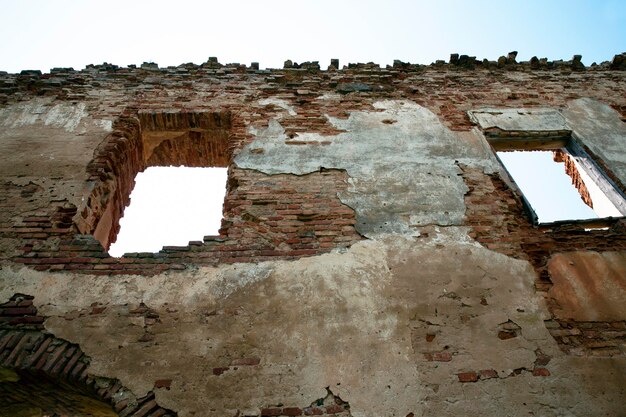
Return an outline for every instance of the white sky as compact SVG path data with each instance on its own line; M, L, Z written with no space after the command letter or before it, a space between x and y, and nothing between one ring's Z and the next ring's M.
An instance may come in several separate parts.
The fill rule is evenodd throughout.
M226 180L226 168L155 167L150 167L136 176L136 184L131 194L131 204L125 209L123 217L120 221L120 232L115 243L110 246L109 253L113 256L120 256L127 252L158 252L162 246L187 246L189 241L202 241L205 235L217 235L221 222Z
M259 61L262 67L282 67L284 60L303 61L319 61L324 69L332 58L339 58L342 65L352 62L375 62L383 65L392 63L394 59L424 64L449 58L450 53L460 53L494 60L512 50L519 51L518 60L527 60L534 55L551 59L570 59L575 54L583 54L583 63L600 62L626 50L626 1L622 0L436 0L426 1L412 0L264 0L177 1L141 0L0 0L0 70L15 72L25 69L48 70L53 67L73 67L78 70L89 64L111 63L122 66L150 61L166 66L190 62L201 64L210 56L217 56L222 63Z
M89 64L111 63L122 66L150 61L158 63L162 67L191 62L199 64L216 55L221 63L244 63L259 62L262 68L281 68L286 58L296 62L319 61L322 68L326 68L332 58L340 58L340 66L353 62L374 62L383 66L397 59L407 62L427 64L439 59L447 60L452 52L493 60L514 50L519 51L518 60L527 60L534 56L568 60L575 54L581 54L586 65L611 59L616 54L626 51L626 0L385 0L222 0L218 1L162 0L0 0L0 71L17 72L26 69L38 69L46 72L55 67L72 67L79 71ZM165 183L158 179L150 188L162 191ZM161 225L165 214L147 224ZM135 248L136 251L158 250L154 248ZM189 184L192 189L201 189L202 185ZM153 210L164 203L150 203ZM185 240L199 240L203 236L193 236ZM187 244L178 242L163 242L168 245ZM190 180L178 180L178 184L186 184Z
M499 157L537 214L540 223L544 223L562 220L569 220L588 219L612 216L617 217L622 216L585 173L584 170L580 170L583 179L590 192L594 205L593 209L586 205L582 200L578 191L572 183L572 179L566 174L564 163L557 163L553 161L553 155L552 151L498 152Z

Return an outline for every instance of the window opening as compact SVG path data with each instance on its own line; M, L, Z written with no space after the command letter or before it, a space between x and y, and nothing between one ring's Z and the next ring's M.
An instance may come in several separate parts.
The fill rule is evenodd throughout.
M562 164L554 160L552 151L513 151L509 152L498 152L498 156L517 185L534 210L540 223L572 219L586 219L599 217L594 210L585 203L579 191L575 189Z
M600 170L594 162L575 141L560 139L554 142L529 140L519 141L514 139L508 140L500 138L491 142L499 159L521 192L527 208L536 223L549 223L559 221L574 221L620 217L626 215L626 202L624 196ZM538 145L535 149L532 145Z
M110 246L109 254L116 257L132 252L158 252L164 246L186 246L191 241L202 241L205 235L217 235L221 225L223 204L226 188L227 168L212 167L208 168L174 167L151 167L137 174L135 187L130 195L131 201L120 220L120 231L115 242Z
M92 234L113 257L132 252L157 252L164 246L187 246L190 241L202 240L204 236L217 234L221 224L223 199L225 195L227 170L231 157L231 113L227 111L188 112L183 110L159 111L143 110L118 119L118 127L98 148L88 167L91 191L89 197L85 199L76 223L79 232ZM201 219L196 222L189 234L183 237L178 233L187 228L176 222L190 218L193 211L202 213ZM137 227L143 243L127 245L127 236L133 227ZM141 202L144 187L154 190L161 199L145 203ZM147 217L158 209L170 207L174 202L185 202L179 207L153 217ZM157 232L173 233L174 238L166 240L156 237ZM192 209L191 199L205 197L204 202L197 205L198 209ZM148 181L148 186L143 185L146 179L163 171L161 179ZM141 215L133 215L137 207L146 207ZM218 179L205 177L209 173L217 173ZM192 177L177 177L183 171ZM211 226L206 224L206 217L212 218ZM179 193L188 190L184 196ZM172 188L167 191L167 184Z

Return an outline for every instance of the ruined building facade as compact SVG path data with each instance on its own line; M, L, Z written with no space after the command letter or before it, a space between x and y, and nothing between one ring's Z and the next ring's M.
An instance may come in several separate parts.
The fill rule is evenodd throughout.
M587 68L579 60L516 62L514 53L493 62L455 55L448 61L425 66L398 62L384 68L371 64L340 65L335 59L326 70L314 62L271 70L216 61L160 69L155 63L126 68L103 64L76 71L67 68L0 75L0 415L195 416L456 416L460 415L555 416L624 416L626 400L626 222L620 215L591 221L538 222L518 187L496 157L495 150L553 149L587 203L594 204L580 170L593 170L605 195L626 215L626 54ZM151 166L229 167L220 233L184 247L165 247L158 253L131 253L117 259L108 255L137 173Z

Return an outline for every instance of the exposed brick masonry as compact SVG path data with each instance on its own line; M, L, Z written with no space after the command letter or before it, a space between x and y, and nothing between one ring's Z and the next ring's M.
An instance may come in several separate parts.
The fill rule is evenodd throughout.
M293 416L316 416L316 415L348 417L352 415L350 412L350 405L338 396L333 394L329 388L326 387L327 393L326 397L317 400L305 407L287 407L281 406L261 408L261 417L282 416L282 417Z
M7 181L1 184L0 238L8 249L1 256L40 270L68 270L101 274L124 273L151 274L170 269L183 269L189 264L290 259L327 252L333 248L348 246L361 238L354 228L354 212L338 200L336 193L346 188L346 174L338 171L320 172L302 176L271 176L230 167L229 187L224 209L224 223L219 235L183 248L167 248L159 254L137 254L117 260L109 257L92 234L106 247L118 233L118 221L127 203L135 174L151 164L165 164L165 155L180 155L185 164L194 164L182 151L157 134L195 128L183 134L189 144L211 144L213 139L228 141L226 158L231 158L253 138L248 128L265 126L271 118L278 116L292 143L301 146L317 146L298 140L298 132L317 132L325 136L339 133L324 116L347 117L352 110L373 110L372 102L383 99L409 99L432 110L451 130L469 130L472 126L466 110L487 106L533 107L538 106L563 107L570 100L585 96L602 100L626 116L626 94L623 81L624 55L618 55L610 62L584 68L579 57L567 62L536 59L518 64L513 53L496 61L480 61L468 56L452 55L449 63L439 61L429 66L396 62L384 69L374 64L353 64L320 72L319 65L290 63L285 69L265 70L233 64L221 65L214 58L201 65L188 64L162 69L155 65L123 68L108 64L91 66L82 71L55 68L49 75L27 70L19 74L0 74L0 103L12 103L41 95L53 95L58 100L83 100L91 104L93 116L112 117L112 109L125 107L116 117L113 131L100 145L87 169L90 177L87 205L76 208L62 196L49 196L51 185L38 183L17 184ZM517 257L520 252L507 242L515 232L502 233L498 217L474 222L480 240ZM258 101L269 97L282 100L296 110L295 115L274 104L260 106ZM203 155L224 154L224 148L207 146ZM100 89L111 92L105 99L88 93ZM530 253L540 252L527 241L524 249ZM338 101L319 99L326 94L336 94ZM533 261L544 278L542 263Z
M0 382L0 393L2 397L2 407L13 404L31 404L38 407L48 407L47 412L61 415L72 414L76 411L70 407L77 402L73 395L77 392L108 403L121 417L168 416L174 417L176 413L162 408L156 403L153 392L149 392L145 397L138 398L117 380L93 376L89 371L90 360L77 345L55 337L42 330L42 324L45 318L36 314L37 310L33 305L31 296L16 293L8 302L0 304L0 366L16 370L25 388L19 382ZM43 384L48 378L50 383Z
M565 163L565 170L568 176L570 176L572 183L578 191L584 203L593 209L593 203L591 197L587 188L579 173L577 168L571 156L561 150L558 150L553 153L554 162Z
M530 261L537 273L536 289L545 295L548 307L554 315L555 301L546 295L552 283L546 265L552 254L577 250L614 251L626 249L626 224L624 220L615 221L609 230L585 230L584 226L575 224L558 226L548 229L533 226L524 211L520 200L498 175L486 175L479 169L462 167L464 179L469 188L465 201L467 206L466 221L472 228L471 236L486 247L516 258ZM548 329L565 352L606 356L626 354L618 349L619 341L626 340L626 322L577 322L573 320L564 320L555 317L545 323Z
M29 251L14 260L41 270L66 270L99 274L151 274L170 269L183 269L185 264L206 265L215 265L221 262L246 262L276 259L294 259L326 252L335 247L346 247L362 238L354 228L355 220L354 211L340 202L336 194L347 187L346 175L343 171L331 170L302 176L286 175L269 176L255 171L231 168L229 191L225 201L223 225L220 236L206 237L204 242L195 242L185 247L166 247L159 253L144 253L130 254L123 258L112 258L105 252L100 243L90 236L68 235L55 246L31 244Z

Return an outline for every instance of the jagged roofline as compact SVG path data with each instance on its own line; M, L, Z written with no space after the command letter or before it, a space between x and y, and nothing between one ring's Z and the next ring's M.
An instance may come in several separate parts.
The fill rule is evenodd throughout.
M570 67L575 70L594 69L601 69L626 70L626 51L614 56L611 61L604 61L599 64L594 62L588 67L582 63L582 55L574 55L571 60L551 60L534 56L528 61L516 61L518 51L512 51L505 56L501 56L496 60L483 59L479 60L474 56L452 53L448 61L439 60L427 65L394 60L393 65L387 65L385 69L408 70L414 70L431 67L438 68L445 66L461 67L470 69L479 68L527 67L531 69L553 69ZM225 68L236 68L254 71L264 71L281 70L277 68L268 68L264 70L260 70L259 62L253 62L248 66L238 63L220 64L217 57L209 57L207 61L201 64L188 63L160 68L156 62L145 62L139 66L131 65L124 67L105 62L101 64L90 64L80 71L73 68L54 67L50 70L49 74L68 72L89 72L95 70L113 71L126 69L163 70L181 68L189 69L198 68L208 68L212 69ZM327 71L364 68L371 69L383 69L380 65L372 62L366 63L350 63L340 68L340 59L331 59ZM319 61L307 61L299 64L288 59L284 62L283 69L322 70ZM36 76L44 74L39 70L27 70L21 70L20 75ZM0 71L0 75L7 75L7 72Z

